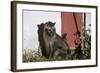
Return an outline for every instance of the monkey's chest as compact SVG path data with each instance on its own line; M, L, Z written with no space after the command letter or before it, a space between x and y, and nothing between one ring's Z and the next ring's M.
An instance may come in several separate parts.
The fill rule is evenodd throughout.
M56 39L49 37L47 38L46 39L46 45L49 47L53 47L54 43L54 40Z

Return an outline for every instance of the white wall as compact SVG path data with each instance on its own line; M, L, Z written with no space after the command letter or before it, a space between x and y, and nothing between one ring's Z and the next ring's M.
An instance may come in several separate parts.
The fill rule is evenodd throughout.
M10 31L11 28L10 28L10 2L11 0L0 0L0 73L14 73L10 71L10 34L11 34ZM62 70L50 70L50 71L48 70L47 71L36 71L34 73L87 73L87 72L90 72L90 73L99 73L100 72L100 57L99 57L99 59L98 59L99 61L98 62L99 62L99 66L98 67L92 67L92 68L78 68L78 69L62 69ZM56 2L56 3L71 3L71 4L84 4L84 5L99 5L100 3L99 0L33 0L33 1L40 1L42 2L45 1L45 2ZM98 55L100 56L100 49L99 49L100 48L100 45L97 46L99 47L98 49ZM99 28L98 31L100 31L100 25L98 25L98 27ZM98 38L98 43L100 43L100 38ZM30 72L25 72L25 73L33 73L33 71ZM100 37L100 33L98 33L98 37ZM98 13L100 13L100 9ZM100 20L100 17L99 18L98 20ZM100 21L99 22L98 24L100 24ZM24 72L21 72L21 73L24 73ZM100 14L98 16L100 16ZM100 6L99 6L100 7ZM19 72L20 73L20 72Z
M91 23L91 15L92 14L88 13L86 15L86 30L88 30L87 33L89 35L91 35L91 25L90 27ZM89 30L90 30L90 31L89 32Z
M37 35L38 31L37 33L38 28L37 25L41 23L44 23L49 21L56 22L55 28L56 26L56 32L60 34L61 34L61 13L59 12L45 11L36 11L28 10L24 10L23 13L23 49L34 49L34 50L38 49L39 45L38 38L38 33Z

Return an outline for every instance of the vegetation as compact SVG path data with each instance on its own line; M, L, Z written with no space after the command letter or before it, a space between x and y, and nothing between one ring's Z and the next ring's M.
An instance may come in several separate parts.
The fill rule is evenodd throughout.
M91 58L91 36L87 34L87 32L83 26L83 30L82 28L80 39L81 37L81 44L82 56L83 59L87 59Z
M72 59L68 56L64 59L63 60L60 56L55 58L50 58L48 59L43 56L42 55L40 51L41 50L35 51L28 49L24 49L23 52L23 62L36 62L49 61L59 61L64 60L68 60Z
M91 57L91 36L90 36L87 34L85 29L83 28L81 32L80 33L80 43L81 44L77 45L81 47L78 47L74 50L70 50L70 51L75 53L73 54L69 54L71 55L65 56L67 57L63 59L59 56L55 58L50 58L48 59L43 56L42 56L40 48L36 51L34 51L30 49L24 49L23 52L23 62L37 62L50 61L56 61L69 60L77 60L86 59L90 59ZM81 55L79 51L79 50L81 50ZM78 52L75 51L78 50Z

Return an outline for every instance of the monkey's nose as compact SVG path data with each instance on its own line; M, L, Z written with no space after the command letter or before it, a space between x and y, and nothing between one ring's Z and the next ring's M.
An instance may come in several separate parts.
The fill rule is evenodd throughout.
M48 31L51 32L50 28Z

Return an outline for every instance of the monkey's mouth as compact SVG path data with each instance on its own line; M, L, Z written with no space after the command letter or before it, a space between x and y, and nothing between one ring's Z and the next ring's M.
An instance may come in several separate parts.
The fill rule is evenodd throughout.
M51 31L47 31L47 35L49 36L52 36L53 34L53 32Z
M52 36L54 34L50 33L47 33L48 36Z

